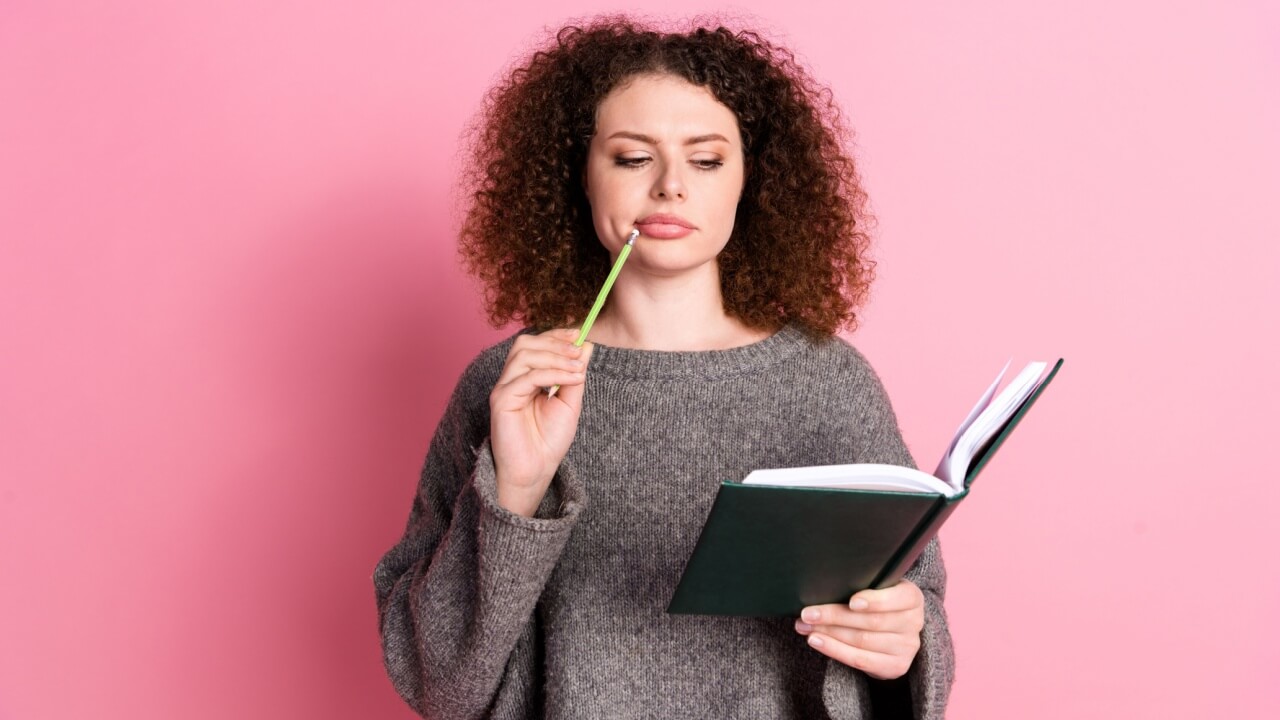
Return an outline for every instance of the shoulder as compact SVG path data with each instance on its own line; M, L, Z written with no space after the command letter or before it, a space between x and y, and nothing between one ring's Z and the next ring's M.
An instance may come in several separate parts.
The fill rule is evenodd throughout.
M840 336L831 336L819 338L806 336L801 340L804 348L800 355L805 370L813 379L823 381L819 388L847 393L851 390L867 392L876 395L884 395L883 384L866 356L848 340Z
M517 333L480 351L466 366L457 380L433 436L433 447L440 446L463 467L472 461L475 452L488 434L490 421L489 397L501 373L507 355Z
M824 409L828 422L845 430L856 445L854 455L858 462L878 462L915 467L913 460L903 441L895 412L882 380L865 355L846 339L834 336L824 340L813 341L811 353L820 379L809 379L818 402Z
M468 364L462 372L453 393L451 404L468 409L473 409L481 406L487 409L489 395L500 376L511 348L517 337L529 331L523 328L502 340L482 349Z
M865 354L845 338L838 336L815 337L809 334L797 336L793 327L789 330L793 352L770 372L770 386L775 388L777 405L785 409L778 421L794 424L807 434L809 443L821 450L804 464L837 464L847 462L883 463L914 466L902 439L894 411L880 378Z
M860 351L847 339L838 335L820 337L816 338L806 335L803 340L809 352L824 362L832 364L845 371L852 372L865 372L870 371L870 365L864 354Z
M864 426L897 426L891 401L879 375L865 355L849 341L839 335L820 339L806 338L807 350L801 354L807 366L800 377L795 378L794 382L806 384L814 400L836 414L841 415Z
M527 331L521 330L483 349L468 363L461 376L459 383L460 388L470 388L477 385L486 387L486 394L501 373L505 361L516 338Z

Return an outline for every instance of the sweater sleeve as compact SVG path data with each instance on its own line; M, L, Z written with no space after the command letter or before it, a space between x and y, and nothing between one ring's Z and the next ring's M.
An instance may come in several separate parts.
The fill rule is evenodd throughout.
M914 718L918 720L939 720L943 718L954 675L954 654L943 603L947 578L936 536L904 576L921 588L925 602L921 646L906 676L894 681L880 681L834 660L829 660L823 686L823 698L829 714L835 720L856 720L868 717L861 712L868 709L876 719ZM864 391L858 414L861 426L857 461L916 466L902 438L890 403L881 383L869 366L864 364L865 374L858 380Z
M496 502L496 473L488 438L487 396L492 383L472 366L456 390L431 442L404 537L379 561L374 577L385 666L396 690L423 717L473 718L530 716L538 697L537 628L533 610L585 503L581 487L562 469L533 519L507 512Z

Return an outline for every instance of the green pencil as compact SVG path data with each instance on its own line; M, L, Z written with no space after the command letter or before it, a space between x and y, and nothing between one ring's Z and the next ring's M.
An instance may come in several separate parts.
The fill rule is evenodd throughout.
M610 272L600 290L594 303L582 325L580 332L574 343L575 347L582 347L593 324L602 308L611 289L634 245L640 233L639 229L633 229L613 265ZM553 397L558 390L559 384L548 389L548 397Z

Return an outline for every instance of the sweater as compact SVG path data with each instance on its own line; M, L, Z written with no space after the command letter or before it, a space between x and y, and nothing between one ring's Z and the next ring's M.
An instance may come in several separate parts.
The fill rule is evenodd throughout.
M513 514L497 504L494 461L488 441L489 397L515 336L484 351L465 369L432 439L403 538L380 560L374 578L386 669L397 691L415 711L427 718L579 719L584 718L798 718L943 717L955 663L943 605L945 573L936 538L905 576L922 588L926 607L920 650L904 680L883 682L817 653L794 628L794 619L671 615L664 613L722 480L740 478L753 469L858 462L913 465L883 387L864 357L842 338L814 339L790 325L771 336L747 346L706 352L647 351L596 345L590 359L577 435L533 518Z

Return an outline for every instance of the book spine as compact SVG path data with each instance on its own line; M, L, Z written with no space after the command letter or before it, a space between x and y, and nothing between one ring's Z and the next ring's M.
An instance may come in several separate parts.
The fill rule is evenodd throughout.
M962 494L952 498L940 497L934 508L920 523L902 546L898 553L886 565L871 587L879 589L889 587L899 582L934 537L966 494Z

